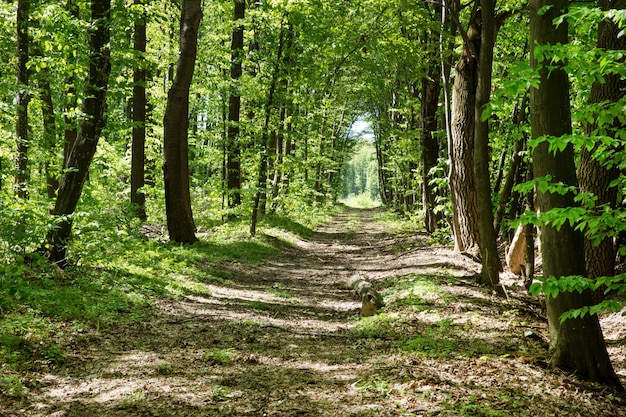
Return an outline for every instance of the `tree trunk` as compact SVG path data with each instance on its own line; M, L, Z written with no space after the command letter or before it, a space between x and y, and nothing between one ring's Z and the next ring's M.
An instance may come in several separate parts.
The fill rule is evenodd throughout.
M441 214L436 214L434 210L436 203L436 196L430 183L430 169L436 167L440 149L438 139L432 134L438 130L437 116L438 105L441 88L440 63L433 58L429 64L426 77L422 78L421 87L421 96L420 119L421 124L420 135L420 142L422 149L421 160L422 158L422 202L424 213L424 219L426 231L432 234L438 227L438 223L441 218ZM434 46L438 40L435 33L429 33L430 44Z
M455 77L452 98L452 107L450 159L450 170L449 179L452 208L455 249L460 252L469 254L474 257L479 257L479 231L477 201L474 174L474 153L475 107L477 75L477 57L473 56L466 45L462 56L455 66ZM480 46L479 27L472 23L468 32L469 41L473 44L471 49L477 51Z
M520 169L522 158L521 152L523 151L526 141L525 133L523 138L516 140L509 168L506 174L494 220L494 228L496 236L500 233L500 229L505 213L506 207L508 203ZM523 122L527 122L528 95L522 101L521 109L516 103L513 115L513 123L518 126Z
M64 97L64 130L63 169L68 168L67 164L70 152L76 140L78 133L78 122L76 116L72 116L78 113L77 110L78 105L75 87L76 75L73 73L66 78L65 83L68 87ZM67 10L72 17L77 20L79 19L79 7L75 0L68 0L67 5ZM69 54L66 58L72 65L76 64L77 59L73 54Z
M194 71L197 49L198 30L202 17L201 0L183 0L181 10L179 53L176 69L176 74L168 94L167 104L164 119L164 152L163 165L165 193L166 212L169 236L172 241L184 243L192 243L196 241L195 226L192 213L190 191L188 157L189 93Z
M489 150L489 126L488 121L482 117L482 113L490 98L492 73L493 51L495 40L495 11L494 0L481 0L482 19L481 32L481 42L479 58L475 110L474 168L476 187L479 228L480 239L479 244L482 262L481 283L486 285L495 286L499 284L499 272L501 268L493 223L493 209L491 199L491 188L489 166L490 159Z
M591 305L591 292L574 292L560 292L557 297L547 297L547 311L550 334L550 365L569 372L573 372L582 378L621 387L608 355L597 315L587 315L583 318L569 319L561 323L560 318L563 313L572 309ZM562 68L555 68L549 57L545 61L537 61L534 52L535 46L568 42L568 25L565 21L555 28L552 21L567 8L568 0L530 0L531 67L539 67L540 87L531 89L531 111L532 137L537 138L545 135L558 136L571 133L571 123L568 75ZM543 268L544 276L560 277L585 274L584 247L583 235L567 222L558 229L548 224L542 224L541 228ZM576 175L573 145L569 145L562 151L553 152L549 151L547 142L543 141L533 151L533 174L536 179L551 175L553 182L561 182L566 185L576 186ZM544 213L554 208L575 206L573 193L561 195L557 193L538 192L539 209ZM539 9L546 12L540 14Z
M47 197L53 200L56 197L59 184L57 173L54 168L51 167L56 161L57 134L51 87L44 74L39 81L40 93L42 116L44 132L44 142L47 153L47 157L45 163L46 181Z
M22 198L28 198L28 158L29 140L28 107L31 97L29 91L29 71L27 67L29 56L29 26L30 0L18 0L17 9L17 82L18 90L15 102L16 112L16 149L17 153L16 160L15 189L16 194Z
M254 199L249 232L253 237L256 233L256 229L259 216L259 210L262 204L261 200L266 196L267 190L268 144L269 136L269 129L272 107L274 103L274 99L277 82L280 75L280 66L282 58L284 44L285 28L281 25L277 49L276 58L271 78L267 97L264 108L264 121L261 134L261 147L257 187Z
M133 90L132 111L133 129L132 127L131 164L131 182L130 200L136 210L137 217L143 221L147 220L145 205L145 193L141 190L145 183L145 149L146 127L146 83L147 81L144 55L146 51L146 13L143 11L138 21L135 22L134 33L134 49L137 55L138 63L133 75L134 83ZM143 0L135 0L135 4L143 7Z
M617 167L608 168L594 158L594 154L597 149L589 150L584 145L581 150L578 178L582 192L591 192L598 197L597 205L608 204L612 209L616 207L617 197L617 188L609 186L611 182L618 177L620 173ZM585 253L587 273L590 278L615 275L615 255L612 237L607 237L595 246L591 239L585 239ZM591 91L590 104L596 104L604 102L615 103L621 100L626 92L626 81L618 74L607 74L604 83L594 82ZM626 50L626 37L620 35L621 28L608 18L599 22L597 48L608 50ZM600 134L614 137L616 132L623 128L623 123L616 120L608 125L600 126L596 123L585 125L585 134L592 137L599 128ZM599 5L604 10L626 8L626 0L611 1L607 0L600 0ZM602 298L602 288L598 293L596 298Z
M241 204L241 164L240 160L241 156L240 139L240 128L239 124L240 120L241 102L239 80L242 74L242 65L244 41L244 31L243 20L245 16L245 0L234 0L234 13L233 20L235 25L232 33L231 52L231 64L230 71L231 85L229 99L226 157L227 199L229 210ZM233 217L232 213L229 217Z
M45 242L48 244L46 256L52 261L62 267L67 265L66 258L67 243L71 235L72 220L69 216L74 213L77 204L82 192L101 132L105 124L106 95L110 70L110 0L91 0L91 15L93 26L89 38L90 56L88 76L87 82L83 96L82 113L86 116L81 119L80 126L76 138L71 147L64 165L68 169L60 179L57 199L52 214L58 218L57 226L49 232Z

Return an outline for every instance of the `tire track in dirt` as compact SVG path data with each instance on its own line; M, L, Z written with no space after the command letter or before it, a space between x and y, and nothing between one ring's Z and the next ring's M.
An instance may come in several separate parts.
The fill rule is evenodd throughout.
M343 284L356 271L374 280L394 272L386 262L393 258L392 247L398 240L371 219L376 210L348 210L321 227L309 239L297 241L293 247L285 246L283 253L258 266L234 264L225 266L231 278L225 284L207 284L212 296L189 296L180 301L160 300L157 314L142 324L121 324L106 334L94 335L93 340L74 347L74 354L68 357L64 369L42 377L39 398L22 414L37 416L236 416L357 415L359 409L376 408L354 384L369 377L373 361L386 353L390 342L355 338L351 332L357 322L360 303Z
M489 385L507 392L552 381L544 372L519 360L496 359L517 336L520 330L496 321L482 322L475 317L488 311L495 317L516 306L500 306L489 293L462 280L477 272L477 265L445 248L428 247L425 234L394 234L372 219L380 210L349 210L334 217L305 240L288 237L296 243L284 246L282 253L259 265L232 264L221 266L230 279L223 283L206 284L211 295L190 295L179 301L159 300L157 312L142 324L122 324L74 347L75 354L67 359L66 367L42 377L37 398L20 414L31 416L276 416L418 416L445 415L445 405L477 396ZM360 302L343 284L356 272L380 287L388 280L411 273L440 275L444 270L447 277L458 277L448 289L463 299L450 306L448 299L428 301L432 312L407 311L403 336L392 332L368 338L359 319ZM495 346L493 362L473 357L429 357L399 354L397 338L413 336L456 320L464 326L472 324L472 338L452 340L443 335L438 343L466 344L484 342L479 335ZM572 404L574 389L570 397L559 391L554 397ZM528 395L529 404L543 393Z

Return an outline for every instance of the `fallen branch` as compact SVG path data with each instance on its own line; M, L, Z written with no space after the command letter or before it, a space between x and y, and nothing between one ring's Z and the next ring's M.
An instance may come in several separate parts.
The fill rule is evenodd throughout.
M371 283L362 278L359 274L355 274L346 282L346 287L354 290L361 300L362 302L361 315L365 317L375 315L378 309L383 307L384 303L382 297L373 287Z

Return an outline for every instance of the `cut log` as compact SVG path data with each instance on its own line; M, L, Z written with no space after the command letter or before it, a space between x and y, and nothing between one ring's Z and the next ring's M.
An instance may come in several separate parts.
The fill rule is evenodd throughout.
M375 315L378 309L385 306L381 295L375 290L370 282L362 278L360 275L356 274L351 277L346 283L346 287L354 290L362 302L361 315L365 317Z
M520 224L517 229L506 257L508 266L512 273L518 275L522 275L522 269L525 268L525 252L526 240L525 242L526 234L526 226Z

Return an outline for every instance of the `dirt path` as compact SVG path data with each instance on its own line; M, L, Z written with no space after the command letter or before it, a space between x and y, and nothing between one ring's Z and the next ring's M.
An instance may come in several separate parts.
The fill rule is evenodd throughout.
M564 376L552 375L541 368L543 322L536 315L535 306L512 292L508 302L471 283L470 277L478 266L444 248L431 248L422 234L393 235L373 220L376 210L348 210L319 229L311 238L285 246L282 254L258 266L232 264L223 267L229 279L224 285L208 285L211 296L189 296L181 301L160 301L158 313L142 325L124 325L76 346L61 370L42 376L36 399L17 415L40 416L362 416L550 415L623 416L621 401L599 387L577 383ZM373 318L359 319L360 302L343 286L348 278L357 272L383 290L401 277L415 285L389 293L387 312Z

